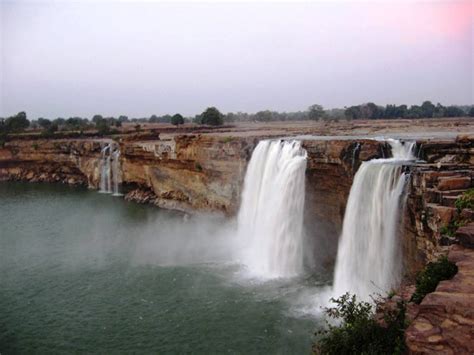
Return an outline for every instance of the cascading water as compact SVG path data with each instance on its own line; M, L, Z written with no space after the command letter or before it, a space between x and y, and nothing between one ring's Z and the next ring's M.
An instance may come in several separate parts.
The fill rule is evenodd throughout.
M107 164L108 160L108 154L110 154L110 144L107 144L101 151L101 158L99 167L100 169L100 192L104 193L108 193L110 188L109 183L110 167L111 166Z
M101 153L101 159L99 164L100 176L100 193L112 193L117 196L120 195L119 187L120 173L120 163L119 159L120 155L120 151L118 145L111 143L109 143L102 148Z
M392 158L384 159L376 159L362 163L354 178L345 213L342 233L339 244L334 279L334 296L338 297L347 292L357 295L359 299L370 300L371 295L387 292L398 284L401 272L400 253L400 246L397 240L397 230L400 214L401 201L406 180L405 175L402 171L402 163L416 158L412 155L415 143L403 143L397 140L387 140L392 149Z
M112 154L113 158L112 163L113 183L113 192L114 196L119 196L120 194L119 185L119 181L121 172L120 167L120 160L119 162L120 155L120 151L118 148Z
M238 232L240 240L245 243L242 259L251 274L258 277L268 278L289 277L299 275L303 270L303 219L305 188L306 152L298 141L265 140L260 142L255 149L250 160L245 178L241 205L238 216Z

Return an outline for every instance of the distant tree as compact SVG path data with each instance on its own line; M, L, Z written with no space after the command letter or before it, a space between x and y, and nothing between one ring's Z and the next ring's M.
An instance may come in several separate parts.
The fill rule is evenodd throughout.
M351 106L347 108L346 108L344 113L347 119L358 119L362 118L362 114L360 108L360 106Z
M423 117L423 110L420 106L416 105L413 105L409 108L407 117L412 118L419 118Z
M446 111L446 107L445 107L439 103L438 102L435 108L433 117L445 117Z
M40 127L44 129L46 129L50 127L52 123L49 119L42 118L38 118L37 122Z
M316 104L312 104L308 109L308 118L312 120L316 120L316 121L324 117L325 116L325 112L323 106Z
M460 108L452 105L447 107L446 106L445 117L461 117L465 115L464 111Z
M128 117L124 115L120 115L118 118L118 121L121 122L126 122L128 121Z
M103 116L98 114L97 114L93 116L92 121L93 122L96 124L98 123L96 122L103 120Z
M227 113L224 117L224 121L227 122L233 122L238 121L238 116L234 113L231 112Z
M65 125L66 120L63 118L59 117L55 119L52 123L58 124L56 125L59 127L60 127L64 125Z
M6 119L5 122L6 127L9 132L19 132L25 130L30 124L30 123L25 112L22 111L17 114Z
M158 115L157 117L154 113L153 115L151 115L148 121L151 123L157 123L159 122Z
M472 107L471 107L468 113L468 114L470 117L474 117L474 106Z
M96 118L95 125L97 130L97 133L100 135L106 135L110 133L110 125L108 121L101 116L99 115L93 116ZM97 118L96 117L97 116L99 116L101 117Z
M209 107L201 114L201 118L202 124L212 125L214 126L218 126L223 124L223 115L217 108L213 107Z
M203 124L202 119L202 115L198 114L193 117L192 122L199 125Z
M369 103L362 105L363 114L365 118L372 119L379 119L383 117L384 113L384 108L377 105L375 103L369 102Z
M255 120L261 122L268 122L273 120L273 114L270 110L266 110L264 111L260 111L255 114Z
M429 118L433 117L436 109L435 105L430 102L432 101L424 101L421 106L421 108L422 112L421 117Z
M177 126L181 124L184 124L184 118L181 114L177 113L178 114L173 115L171 119L171 122L172 124Z

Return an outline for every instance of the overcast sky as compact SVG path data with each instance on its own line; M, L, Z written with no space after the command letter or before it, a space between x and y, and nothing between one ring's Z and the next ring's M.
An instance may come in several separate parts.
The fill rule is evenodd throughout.
M285 111L303 110L313 103L319 103L328 108L373 101L379 104L396 103L415 104L427 99L445 104L473 104L473 1L332 2L282 3L204 3L91 1L70 3L55 1L1 1L0 32L0 117L25 110L30 118L49 117L91 116L96 113L137 117L179 112L186 115L199 113L209 106L217 106L222 112L237 111L253 112L265 109Z

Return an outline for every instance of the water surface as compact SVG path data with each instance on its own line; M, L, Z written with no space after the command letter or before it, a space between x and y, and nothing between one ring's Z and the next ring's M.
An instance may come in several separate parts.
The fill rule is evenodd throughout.
M167 353L263 353L300 354L309 353L313 333L319 323L315 318L295 312L295 300L309 294L317 282L312 276L287 281L259 282L242 278L240 268L232 259L232 246L226 231L232 228L228 221L207 217L186 219L181 215L127 202L121 199L80 188L42 184L0 183L0 354L35 352L47 353L84 352L105 353L144 352Z

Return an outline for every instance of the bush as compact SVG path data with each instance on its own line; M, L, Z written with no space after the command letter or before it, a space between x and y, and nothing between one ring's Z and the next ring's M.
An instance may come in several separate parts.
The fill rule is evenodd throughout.
M433 292L436 288L440 281L450 279L457 273L458 269L456 265L448 260L446 256L443 256L436 261L437 262L432 262L427 265L424 270L419 273L416 279L416 288L415 293L411 296L411 301L420 304L424 297L429 293Z
M462 196L458 198L455 202L455 207L460 211L463 209L474 209L474 188L472 188L464 192Z
M399 302L395 310L385 312L384 315L385 326L374 320L373 307L370 303L364 302L357 302L355 295L351 295L347 293L337 299L331 299L331 302L335 303L337 307L331 308L326 308L326 313L329 317L341 321L340 325L336 326L327 323L327 329L316 333L320 338L313 347L314 354L399 354L403 353L405 348L404 341L404 331L406 327L405 320L405 302Z
M451 221L450 220L449 224L442 227L441 226L440 233L441 235L445 235L453 238L458 228L464 226L466 223L466 221L462 220L458 220L456 219Z

